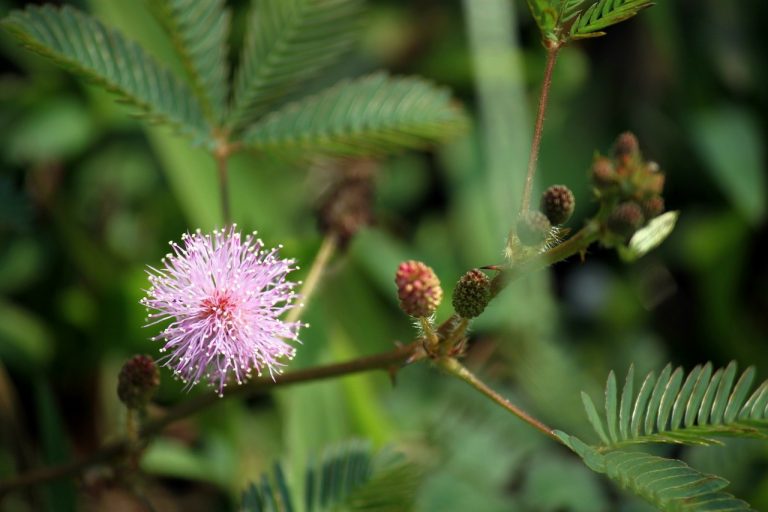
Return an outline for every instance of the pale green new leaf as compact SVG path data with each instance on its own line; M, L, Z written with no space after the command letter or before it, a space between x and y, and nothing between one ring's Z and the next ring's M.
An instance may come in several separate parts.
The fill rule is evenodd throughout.
M636 397L633 392L633 372L631 368L622 393L621 410L617 413L615 379L612 372L609 376L606 387L605 417L600 417L590 399L583 395L587 417L601 440L600 450L608 450L627 445L645 443L670 443L703 445L722 444L718 437L736 437L768 439L768 381L763 382L753 393L749 393L755 373L753 366L749 368L737 379L737 365L733 363L713 373L711 363L695 367L686 377L681 367L672 371L669 364L656 379L654 371L649 373ZM634 401L631 425L628 425L629 401ZM610 439L606 434L603 425L609 425Z
M286 106L248 128L243 137L246 146L259 150L287 152L293 150L338 155L381 154L404 148L419 148L453 136L467 127L467 118L463 109L451 97L450 92L418 78L402 77L390 77L382 72L365 77L340 83L317 95Z
M724 491L729 482L715 475L703 474L679 460L664 458L644 453L618 450L603 454L574 437L560 431L554 433L569 447L582 458L586 465L592 470L605 475L619 485L645 500L663 512L700 512L705 510L711 512L754 512L749 504Z
M320 461L309 465L305 474L305 492L300 508L280 464L276 464L272 473L262 475L258 483L251 483L243 494L242 507L243 512L290 512L303 509L307 512L346 511L395 512L412 509L423 474L420 466L395 453L384 451L374 454L368 443L351 442L327 451Z
M215 124L220 123L225 115L229 93L228 88L229 73L227 44L231 15L223 0L150 0L149 5L161 23L166 28L188 74L193 88L209 120Z
M679 215L680 211L669 211L650 220L647 225L636 232L632 237L626 247L619 246L620 255L626 261L631 262L643 256L663 243L675 228Z
M197 101L190 89L152 58L139 46L115 30L107 28L96 19L68 6L59 9L49 6L31 6L23 11L13 11L2 21L2 25L30 49L50 59L57 64L75 72L117 94L121 100L138 108L143 116L155 122L164 122L193 137L196 142L203 142L210 131Z
M249 18L239 67L236 77L233 103L229 123L236 130L255 120L270 109L271 105L310 80L329 66L351 47L357 36L362 12L362 0L254 0Z
M654 4L652 0L598 0L577 16L571 27L570 33L571 39L581 39L605 35L604 29L633 17L641 10Z

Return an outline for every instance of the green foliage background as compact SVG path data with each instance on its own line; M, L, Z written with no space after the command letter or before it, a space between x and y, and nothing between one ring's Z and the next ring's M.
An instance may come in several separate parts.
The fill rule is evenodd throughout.
M687 369L711 359L717 368L733 359L756 366L758 382L768 377L767 312L765 142L768 98L761 36L768 9L762 2L661 2L630 22L608 29L608 37L564 48L556 69L543 145L538 185L565 183L577 193L577 218L592 213L586 176L593 149L608 150L616 133L631 128L639 137L646 155L667 171L667 207L683 211L677 229L659 250L626 267L609 251L594 250L583 265L571 261L512 287L474 325L475 342L467 364L552 425L594 442L578 391L598 396L608 370L634 367L638 376L672 362ZM121 431L123 414L113 392L121 360L134 353L155 353L138 301L145 285L144 266L156 262L185 229L216 227L221 223L213 160L164 128L145 128L107 95L29 53L1 33L0 104L0 478L41 462L54 463L91 449ZM490 0L461 2L370 0L363 40L321 79L305 84L306 92L319 91L344 77L365 75L383 67L395 75L417 74L452 88L475 115L470 134L443 147L384 158L378 171L377 225L360 234L333 267L306 316L312 327L304 332L295 368L381 351L414 336L408 319L398 311L392 279L397 262L415 257L433 265L448 291L465 269L497 262L521 190L537 90L545 62L536 27L522 1ZM250 402L225 402L200 417L185 421L152 444L142 466L157 478L148 491L163 510L233 509L246 485L282 459L287 477L300 486L304 467L329 444L353 438L367 438L377 447L394 444L429 468L417 495L418 510L549 511L648 510L644 504L616 492L569 453L425 365L401 371L394 388L382 373L285 389ZM321 241L311 211L322 176L316 168L253 155L238 155L232 162L233 218L308 266ZM678 456L700 471L717 473L731 481L729 490L759 510L768 510L767 446L759 441L739 440L724 448L661 448L658 454ZM71 1L128 33L173 70L183 69L159 25L144 7L111 0ZM99 509L119 491L89 498L77 497L70 483L51 485L34 497L41 510ZM233 1L231 57L238 55L248 2ZM158 403L166 406L185 397L166 372ZM28 510L20 496L3 503L11 510ZM1 15L24 2L0 1ZM438 316L448 314L449 296Z

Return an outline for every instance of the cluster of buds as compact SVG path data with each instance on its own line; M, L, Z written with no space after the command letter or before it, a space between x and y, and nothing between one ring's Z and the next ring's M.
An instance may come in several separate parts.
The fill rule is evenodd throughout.
M625 132L618 137L613 150L613 158L598 155L594 160L591 171L591 179L596 196L601 204L599 217L604 227L603 242L609 245L625 242L651 219L664 212L664 201L662 195L664 184L664 176L655 162L648 162L643 159L637 138L631 132Z

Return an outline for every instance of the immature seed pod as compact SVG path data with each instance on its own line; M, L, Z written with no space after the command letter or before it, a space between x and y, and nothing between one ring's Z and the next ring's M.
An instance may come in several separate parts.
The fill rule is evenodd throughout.
M563 224L569 220L573 213L575 208L575 199L571 190L567 187L563 185L553 185L546 190L542 195L541 202L541 209L552 225L558 225Z
M136 355L124 363L118 376L118 380L117 393L119 398L128 408L135 409L139 409L145 407L154 395L160 383L160 378L159 371L152 357L145 355Z
M474 269L469 271L462 276L458 282L454 290L452 304L456 313L464 318L474 318L480 315L484 310L490 301L491 297L491 282L487 275L478 269Z
M434 313L442 300L443 292L438 278L430 267L419 261L410 260L400 264L395 277L401 309L410 316L417 318L428 317Z
M624 202L616 206L607 219L607 226L609 230L617 235L627 238L631 237L644 223L644 216L641 208L636 202Z
M546 239L551 229L551 224L546 215L541 212L531 210L521 214L518 219L516 226L516 231L518 238L523 245L530 246L536 246L542 244Z

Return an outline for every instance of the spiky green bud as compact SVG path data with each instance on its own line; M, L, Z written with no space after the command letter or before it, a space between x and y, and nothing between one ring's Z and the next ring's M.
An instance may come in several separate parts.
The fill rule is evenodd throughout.
M478 269L474 269L464 274L458 282L454 290L452 304L456 313L464 318L474 318L480 315L484 310L490 301L491 297L491 282L487 275Z
M439 280L433 270L422 262L411 260L400 264L396 273L395 282L397 286L401 309L410 316L417 318L428 317L434 313L442 300L443 293Z
M542 194L541 203L541 209L552 225L558 225L563 224L569 220L573 213L575 208L575 198L571 190L567 187L563 185L552 185Z
M521 243L527 246L536 246L542 244L546 239L551 229L551 223L544 213L531 210L520 214L516 227L516 233Z
M135 409L140 409L146 406L154 395L158 388L160 383L160 378L159 371L152 357L145 355L136 355L124 363L118 376L118 380L117 393L119 398L128 408Z

